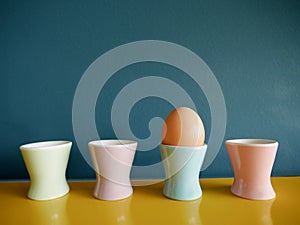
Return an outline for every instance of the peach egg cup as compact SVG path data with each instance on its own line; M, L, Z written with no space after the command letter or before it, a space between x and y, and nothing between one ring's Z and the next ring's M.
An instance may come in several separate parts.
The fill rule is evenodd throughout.
M234 183L232 184L231 191L234 195L244 198L254 200L267 200L275 198L276 194L272 186L270 177L276 156L278 146L278 142L273 140L259 139L235 139L233 140L227 140L225 143L226 147L234 173Z

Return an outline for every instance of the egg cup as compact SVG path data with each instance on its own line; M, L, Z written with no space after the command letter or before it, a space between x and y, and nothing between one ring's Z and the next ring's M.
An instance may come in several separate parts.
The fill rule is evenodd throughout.
M40 142L22 145L20 148L21 152L23 158L30 177L31 182L27 197L34 200L48 200L57 198L62 196L68 193L70 189L69 188L65 175L72 143L73 142L67 141L47 141L43 142Z
M132 166L133 161L137 146L137 142L129 140L98 140L87 143L88 145L91 157L96 175L96 184L94 190L94 195L97 199L106 200L118 200L126 198L132 195L133 189L130 180L130 173Z
M230 160L233 169L234 175L234 183L232 184L231 191L234 195L244 198L254 200L267 200L275 198L276 195L272 186L270 179L272 169L275 159L277 151L278 146L278 142L273 140L255 139L237 139L233 140L227 140L225 143Z
M201 187L199 181L199 174L203 163L207 148L207 145L191 147L187 146L175 146L160 144L160 151L163 161L164 168L166 177L164 186L163 193L166 197L177 200L192 200L200 198L202 196L202 192Z

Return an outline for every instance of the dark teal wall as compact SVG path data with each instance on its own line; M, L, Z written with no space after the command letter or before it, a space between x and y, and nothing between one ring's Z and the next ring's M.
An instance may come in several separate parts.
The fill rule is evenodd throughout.
M67 172L68 178L87 178L94 177L94 173L82 158L75 141L72 128L72 104L77 84L87 67L98 57L107 51L122 44L139 40L162 40L176 43L190 49L201 57L213 71L223 91L227 108L227 127L225 139L243 137L270 138L278 140L280 145L272 175L300 175L300 48L300 1L273 0L265 1L254 0L206 1L77 1L28 1L9 1L0 3L0 96L1 100L0 123L0 179L16 179L28 177L21 155L18 149L19 145L35 141L55 139L68 139L74 142ZM177 82L185 88L191 96L199 93L198 88L186 74L171 67L154 63L141 63L125 68L114 75L106 85L99 97L102 106L97 105L96 121L103 138L114 138L114 133L110 123L109 108L114 97L125 84L139 77L149 75L164 76ZM168 103L156 98L148 98L138 103L132 110L132 130L141 138L146 137L148 120L154 115L165 117L172 108ZM201 174L206 177L220 177L233 175L224 145L211 166ZM197 108L203 119L209 136L210 124L210 116L208 106L204 96L194 96ZM157 149L147 153L137 154L134 165L146 165L161 160Z

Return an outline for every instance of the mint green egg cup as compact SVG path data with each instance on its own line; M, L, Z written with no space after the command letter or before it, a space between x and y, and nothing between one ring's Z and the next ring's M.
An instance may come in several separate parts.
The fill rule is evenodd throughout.
M163 161L165 172L166 177L164 186L163 190L163 194L167 197L171 199L180 200L194 200L202 197L202 190L199 181L199 175L205 156L207 148L207 145L193 147L185 146L173 146L161 144L160 147L160 151Z

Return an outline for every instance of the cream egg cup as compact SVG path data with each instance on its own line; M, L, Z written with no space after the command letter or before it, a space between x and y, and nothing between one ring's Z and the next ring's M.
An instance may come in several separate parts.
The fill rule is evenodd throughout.
M62 196L68 193L70 189L66 180L65 174L68 162L70 152L72 144L72 142L68 141L46 141L42 142L38 142L29 144L22 145L20 148L24 161L30 177L31 182L30 187L28 193L28 198L35 200L48 200L57 198Z

